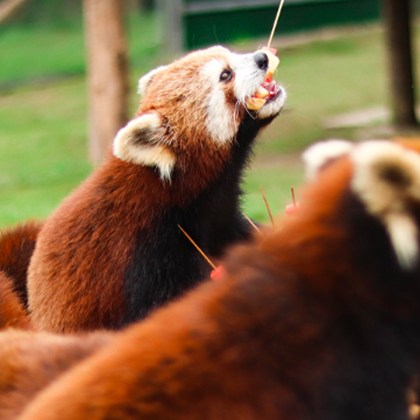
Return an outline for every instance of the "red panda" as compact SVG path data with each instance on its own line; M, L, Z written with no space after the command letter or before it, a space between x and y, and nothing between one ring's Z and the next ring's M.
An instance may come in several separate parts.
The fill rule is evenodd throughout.
M316 168L323 167L301 195L299 210L282 220L279 228L250 243L236 246L224 262L225 276L221 282L206 282L182 298L121 333L120 337L90 358L80 363L39 394L29 405L19 420L131 420L138 419L197 420L243 419L252 420L387 420L408 419L407 390L417 369L420 344L420 143L403 145L371 141L356 146L326 165L324 160L317 158ZM326 143L315 148L317 156L329 147Z
M29 269L28 282L29 308L34 327L55 332L68 332L101 328L118 329L145 316L149 311L178 296L209 275L209 267L177 226L181 225L207 254L219 257L227 245L248 238L251 228L238 209L241 194L240 181L256 135L278 115L284 104L286 95L284 89L272 81L274 56L267 51L248 54L236 54L222 47L213 47L193 53L167 66L156 69L140 80L139 91L143 96L136 117L119 131L114 141L113 150L102 165L74 192L65 200L45 223L39 235Z
M27 404L40 391L73 366L106 346L114 336L112 333L97 332L81 336L66 336L40 332L36 333L11 329L6 332L0 332L0 419L5 420L13 420L17 418Z

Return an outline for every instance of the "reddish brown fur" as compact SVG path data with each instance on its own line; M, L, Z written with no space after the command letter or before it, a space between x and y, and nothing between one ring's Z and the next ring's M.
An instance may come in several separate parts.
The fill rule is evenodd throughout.
M219 283L207 283L180 301L160 311L144 322L131 328L114 344L75 368L53 386L44 391L22 416L21 420L104 420L165 419L169 420L218 419L276 420L321 419L325 401L337 391L337 405L347 398L346 387L340 395L341 381L353 373L335 347L334 334L341 334L340 316L342 305L352 304L399 313L407 310L391 300L384 302L381 297L367 288L368 280L352 262L347 252L351 244L351 234L343 223L339 202L352 175L352 167L348 159L343 158L325 170L317 183L306 190L299 211L283 220L281 229L272 232L259 243L237 248L225 264L228 275ZM374 411L387 403L382 396L368 394ZM360 393L356 384L352 392Z
M45 333L26 332L14 330L0 333L0 419L5 420L15 420L23 410L28 402L35 397L37 393L52 382L59 376L82 360L90 356L108 344L112 336L110 333L96 333L83 337L69 336L63 337Z
M14 283L13 289L17 294L25 307L27 306L27 288L26 286L29 263L34 250L37 237L42 226L42 222L32 221L9 228L5 228L0 231L0 271L3 271Z
M219 173L229 160L231 155L230 145L211 145L204 123L205 104L200 103L205 95L192 80L188 83L173 77L172 71L166 71L155 75L153 91L144 98L139 109L140 114L157 108L164 121L159 133L167 142L177 159L176 168L170 183L163 183L154 169L122 161L110 154L104 164L68 198L46 222L39 239L31 265L28 285L30 309L34 325L43 329L56 332L70 332L80 330L92 330L118 323L114 320L122 320L125 314L123 281L126 268L130 265L136 238L135 233L146 227L152 232L158 216L176 206L182 207L188 205ZM192 73L195 68L201 66L208 57L203 53L202 57L187 61ZM180 96L186 101L183 109L167 105ZM172 65L175 72L177 67L186 65L186 61L182 60ZM188 115L182 110L186 107L192 110ZM169 118L172 124L169 128L166 123ZM73 243L79 244L75 251Z
M30 323L28 315L17 295L14 291L14 286L12 280L7 277L5 273L0 272L0 330L2 330L11 327L26 329L30 329Z
M65 201L49 219L43 230L41 239L36 246L41 257L34 262L31 268L34 281L28 285L33 323L38 327L56 332L98 329L112 320L122 318L125 310L123 300L123 282L124 270L128 266L135 237L132 233L147 226L152 226L162 208L182 204L203 187L201 171L210 175L215 166L221 165L222 155L216 151L213 155L201 161L194 155L189 169L196 161L195 170L197 177L187 178L180 176L172 181L173 190L180 191L175 196L149 168L121 161L110 154L107 161ZM63 259L63 255L73 258L73 252L65 253L67 245L71 246L73 241L80 243L76 260L70 263ZM83 237L86 227L95 224L95 231L90 238ZM65 251L56 265L54 265L54 253ZM83 314L73 308L75 297L80 301L78 308L83 308ZM108 228L110 220L114 220L113 225L117 227L111 232ZM199 145L195 150L191 146L191 153L200 154ZM46 279L54 281L49 289L46 285ZM108 248L107 243L113 243L116 247ZM102 295L102 300L95 300L98 295ZM157 201L161 206L151 205ZM143 196L144 200L139 202L138 198ZM68 232L72 232L72 236L68 238ZM102 186L104 178L108 181ZM139 215L135 220L133 214ZM76 274L78 280L73 282ZM58 290L56 284L61 285Z
M204 51L193 59L189 56L172 64L171 71L159 73L154 78L153 95L146 96L142 101L137 114L158 109L165 118L172 122L171 130L178 133L184 141L179 144L180 151L184 149L187 153L188 159L186 163L190 164L190 145L197 144L197 151L191 153L198 153L198 158L192 161L199 165L206 162L200 153L203 145L195 143L205 143L208 135L204 116L206 112L206 104L202 101L211 90L199 81L195 72L195 68L202 68L209 59L218 58L214 50ZM234 77L225 86L226 97L233 109L235 107L236 99L233 93ZM191 72L184 78L174 77L178 69L187 69ZM167 104L179 101L182 97L185 105L181 107L167 106ZM237 121L241 120L246 109L237 107ZM184 109L190 109L190 113L186 114Z

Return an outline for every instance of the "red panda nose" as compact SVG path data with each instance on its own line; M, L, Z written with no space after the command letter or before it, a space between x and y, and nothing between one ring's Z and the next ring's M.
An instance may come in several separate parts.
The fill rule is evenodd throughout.
M268 67L268 58L266 54L262 52L259 52L254 54L254 59L259 69L260 68L262 70L266 70Z

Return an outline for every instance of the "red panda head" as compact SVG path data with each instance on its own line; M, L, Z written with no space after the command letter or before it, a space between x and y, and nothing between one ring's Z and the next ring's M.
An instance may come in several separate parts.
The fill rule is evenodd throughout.
M139 92L142 98L137 115L117 136L114 143L114 154L121 159L135 163L159 167L162 178L169 178L178 158L188 149L198 147L202 150L229 150L236 140L240 125L246 118L250 118L262 127L278 114L284 105L286 95L284 89L272 81L271 77L279 60L267 50L248 54L237 54L219 46L191 53L170 65L157 68L146 75L139 81Z
M337 140L333 140L320 143L310 147L304 154L308 175L317 183L322 182L323 173L336 171L347 162L351 172L348 175L348 189L362 204L368 215L379 222L385 230L399 264L403 270L411 270L419 264L420 260L419 228L420 202L420 143L402 144L385 141L369 141L358 144Z

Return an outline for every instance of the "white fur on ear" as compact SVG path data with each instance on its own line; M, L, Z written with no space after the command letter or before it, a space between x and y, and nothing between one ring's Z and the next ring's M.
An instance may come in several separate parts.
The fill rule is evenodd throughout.
M160 66L153 70L152 70L145 75L139 79L138 86L138 93L142 96L144 96L146 92L148 87L157 73L166 68L168 66Z
M418 234L416 225L413 219L409 215L394 213L396 214L390 214L385 217L385 225L386 225L398 260L402 268L408 270L414 266L417 262L419 257L418 240Z
M354 144L346 140L332 139L316 143L305 150L302 156L305 166L305 171L306 179L310 180L314 179L319 171L327 162L338 158L350 152L353 148Z
M409 202L420 201L420 155L397 144L385 141L369 141L355 148L352 157L354 164L354 174L352 182L352 188L366 206L367 210L373 215L379 218L386 227L401 267L405 269L410 269L419 261L418 229L409 208Z
M154 136L161 125L161 117L155 112L151 112L142 115L130 121L126 126L119 130L114 140L113 149L114 155L124 161L147 166L158 167L162 179L170 180L172 171L176 161L174 154L169 149L162 145L154 142Z

